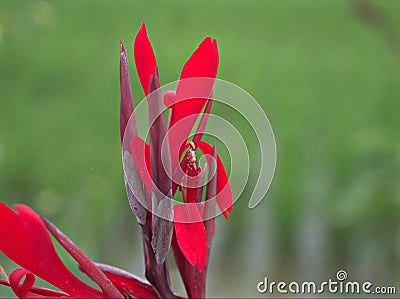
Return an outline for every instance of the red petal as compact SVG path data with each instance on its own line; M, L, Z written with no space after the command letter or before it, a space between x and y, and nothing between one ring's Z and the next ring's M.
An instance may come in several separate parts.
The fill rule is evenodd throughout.
M206 106L203 113L202 113L200 121L196 130L196 132L192 140L192 141L197 149L197 147L200 142L205 131L212 104L212 99L210 98L207 102ZM186 152L185 156L181 162L180 165L182 172L186 172L187 165L186 161L188 154L188 152ZM178 186L175 182L176 181L180 181L181 179L175 175L174 178L173 186L172 191L172 195L174 196ZM187 149L188 143L186 142L185 146L181 146L179 150L179 156L180 158L186 149ZM176 169L173 169L173 174L175 174ZM176 168L179 165L175 165ZM173 115L170 116L173 117Z
M13 205L18 213L15 212L4 204L0 202L0 249L5 255L16 263L69 294L76 297L103 297L102 293L89 286L81 281L68 270L59 258L44 224L39 215L25 205Z
M211 93L217 72L219 60L218 54L217 43L209 37L206 37L203 41L185 64L182 71L180 78L181 81L178 84L176 92L176 102L174 106L175 112L175 117L174 121L177 122L188 115L195 114L199 114L202 110ZM210 78L212 79L185 80L192 78Z
M148 144L144 140L137 136L134 136L130 144L133 159L139 174L144 184L149 191L153 190L152 189L152 176L150 158L150 148Z
M232 212L232 207L233 203L232 192L228 179L226 171L222 161L219 155L217 153L217 196L216 200L218 205L226 220L228 220L228 216L227 214ZM199 144L199 148L204 154L208 155L212 155L213 147L206 142L202 141Z
M204 267L207 255L206 234L202 219L196 204L178 204L174 206L174 225L177 242L183 254L191 265L196 265L200 272Z
M171 162L173 173L178 162L175 157L180 150L182 145L187 139L199 115L210 96L217 72L218 68L218 51L216 41L207 36L185 64L183 68L176 92L174 104L171 97L167 97L166 104L172 108L169 126L171 129L176 123L175 130L169 130L169 138L171 153Z
M149 87L151 78L156 69L156 61L153 50L146 31L146 27L144 22L141 27L136 36L134 43L134 54L136 67L141 84L144 91L145 95L149 95Z

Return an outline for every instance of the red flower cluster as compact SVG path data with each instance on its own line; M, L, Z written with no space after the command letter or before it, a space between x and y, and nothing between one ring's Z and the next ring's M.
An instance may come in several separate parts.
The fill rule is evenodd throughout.
M215 201L226 219L232 208L232 193L222 160L211 145L201 140L212 104L212 92L218 68L219 58L216 40L206 37L185 64L175 91L161 93L156 60L144 23L136 36L134 44L134 54L137 72L148 103L149 117L149 145L138 136L132 102L132 95L125 49L121 42L121 113L120 123L123 145L127 191L132 209L142 227L146 269L146 276L152 284L162 286L166 291L164 295L170 295L168 277L157 275L158 271L154 269L154 261L161 272L167 268L165 258L172 243L174 255L189 297L204 297L208 258L215 229ZM206 187L205 203L202 200L204 175L197 162L196 152L198 148L206 157L209 168L209 178ZM171 201L177 190L181 190L184 203L171 206ZM199 117L200 121L193 137L189 140L191 131ZM163 102L169 113L169 120L166 125ZM128 127L128 120L132 117L133 124ZM168 217L160 218L159 211Z
M161 92L155 56L143 23L135 39L134 46L134 57L139 78L148 102L149 120L149 145L137 134L130 79L125 48L121 41L120 70L120 130L124 161L125 183L129 202L141 228L146 276L150 284L125 271L110 266L93 263L81 250L49 221L41 217L25 205L15 205L16 212L0 202L0 251L23 268L14 271L8 276L0 270L6 279L0 280L0 284L10 286L18 297L99 297L176 298L171 289L166 256L171 246L189 298L205 298L205 287L208 259L215 230L215 210L217 204L226 220L232 209L232 193L225 168L215 148L202 139L212 104L212 92L218 68L219 59L216 41L206 37L185 64L175 91ZM99 290L88 285L71 273L62 262L53 246L49 232L77 262L80 269L99 286ZM197 163L197 148L207 158L208 180L204 183L205 173ZM40 277L62 291L56 291L34 286L35 276ZM172 200L178 190L182 193L183 203L174 205ZM169 110L169 122L165 120L165 109ZM192 138L191 132L199 118L199 122Z

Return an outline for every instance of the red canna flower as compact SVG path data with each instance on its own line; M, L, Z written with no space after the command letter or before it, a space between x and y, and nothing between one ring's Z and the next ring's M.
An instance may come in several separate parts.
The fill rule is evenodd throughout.
M134 41L134 55L137 72L149 107L149 144L138 136L135 123L130 128L131 132L125 132L129 117L134 116L125 49L121 43L121 139L127 138L128 142L123 142L124 162L130 166L125 168L126 177L132 175L135 182L130 186L147 200L144 204L133 195L127 183L127 192L134 212L143 227L151 225L143 220L143 204L152 212L152 229L148 238L152 239L152 248L155 255L162 255L158 262L163 262L168 251L171 238L176 260L185 284L189 297L204 297L204 290L200 293L194 293L193 289L204 289L206 268L211 242L215 229L213 205L201 202L203 189L203 174L197 162L196 152L197 148L206 156L209 167L214 169L215 176L210 178L207 187L207 199L214 198L226 220L232 209L232 194L227 174L221 159L213 146L201 140L212 105L212 92L218 68L219 58L216 40L206 37L185 64L175 91L168 91L161 95L156 59L143 23ZM160 227L153 223L161 224L158 216L153 214L162 207L169 211L171 207L164 203L166 198L172 198L178 189L182 192L184 204L176 204L173 208L173 230L165 219ZM200 121L193 138L189 137L198 117ZM166 125L164 113L166 109L170 110L169 120ZM159 248L157 240L161 240L164 249ZM194 279L203 286L195 286Z

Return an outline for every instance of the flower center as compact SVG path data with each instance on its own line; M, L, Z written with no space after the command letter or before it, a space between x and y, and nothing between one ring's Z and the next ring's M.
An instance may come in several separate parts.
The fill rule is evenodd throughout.
M188 147L187 166L187 174L193 176L197 175L198 165L197 163L196 150L195 144L191 141L189 142L188 143L189 147Z

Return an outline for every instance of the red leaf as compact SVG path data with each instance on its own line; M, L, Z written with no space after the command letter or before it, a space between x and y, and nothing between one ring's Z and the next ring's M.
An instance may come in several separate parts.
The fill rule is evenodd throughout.
M196 205L194 204L178 204L174 206L174 226L178 245L185 257L191 265L196 265L200 272L204 267L207 255L206 234L202 218Z
M22 267L28 270L74 297L103 297L104 294L87 285L72 274L65 266L57 254L44 224L39 215L25 205L14 205L17 213L4 204L0 202L0 250L9 258Z
M153 50L146 31L146 27L144 22L141 27L136 36L134 43L134 54L136 67L141 84L143 89L146 96L149 94L150 81L153 74L156 70L156 61Z
M232 213L232 207L233 203L232 192L228 179L226 171L222 161L219 155L217 153L217 195L216 200L218 205L226 220L228 220L228 213ZM206 142L202 141L199 144L199 148L204 154L208 155L212 155L213 151L213 147Z
M150 157L150 148L148 144L144 140L137 136L134 136L130 144L132 156L139 175L143 181L144 184L149 191L153 190L152 189L152 177Z

